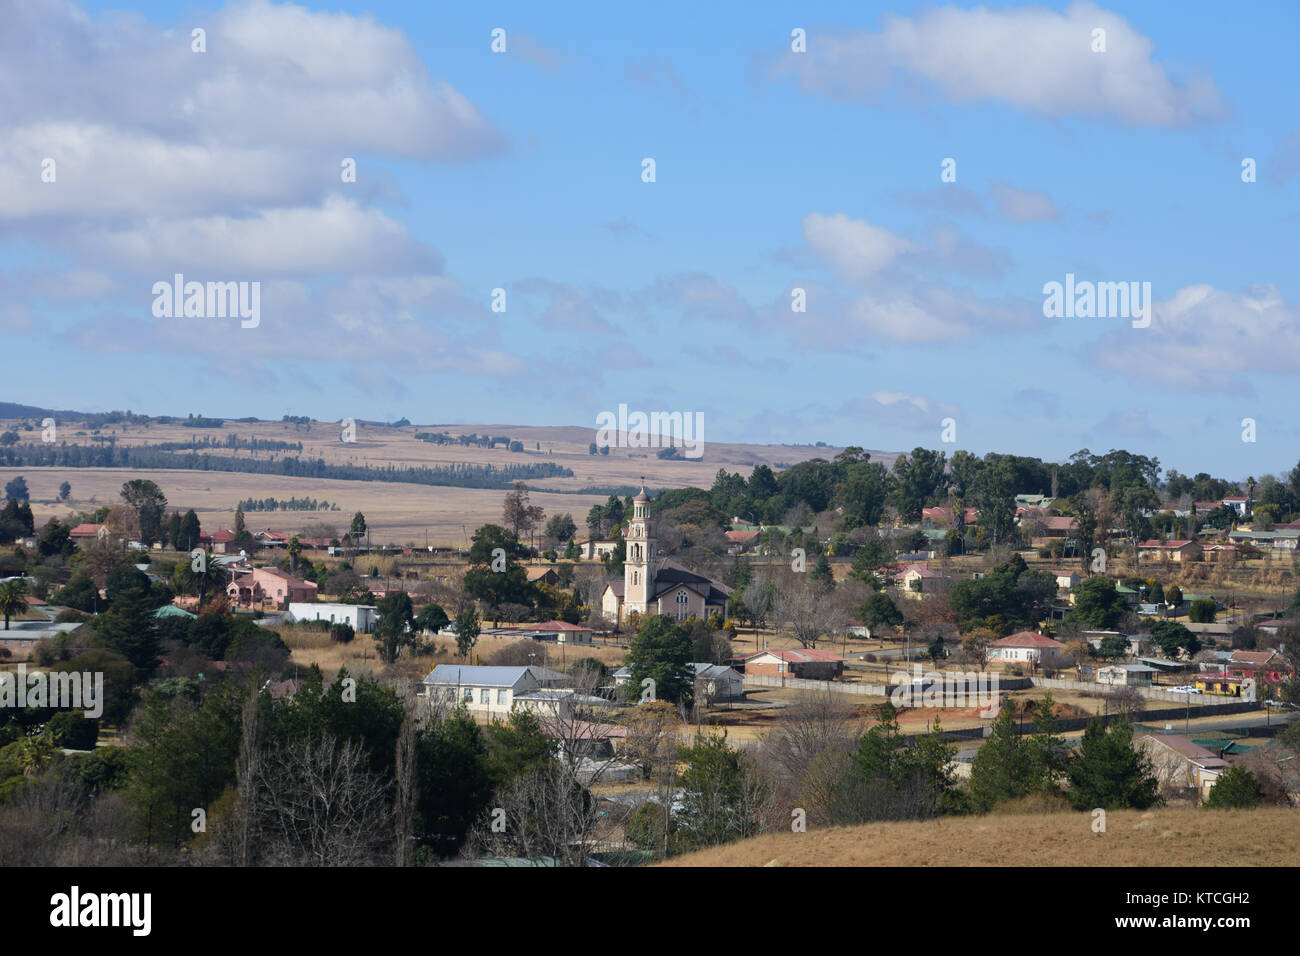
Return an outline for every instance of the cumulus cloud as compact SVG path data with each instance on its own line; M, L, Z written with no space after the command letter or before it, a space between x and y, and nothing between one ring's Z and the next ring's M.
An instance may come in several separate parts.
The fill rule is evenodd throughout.
M1089 3L1073 3L1062 12L1035 6L993 11L985 7L962 9L950 6L929 10L914 17L886 16L880 31L810 31L807 53L786 53L772 66L775 76L791 75L805 91L835 98L871 102L898 77L911 84L919 83L951 103L995 101L1049 116L1082 115L1103 118L1131 125L1178 127L1223 114L1219 94L1212 80L1203 77L1177 78L1154 59L1155 44L1120 16ZM1106 30L1106 53L1092 52L1093 29Z
M1151 327L1110 333L1099 340L1092 349L1094 362L1118 372L1176 388L1250 391L1252 377L1265 373L1293 376L1300 361L1300 306L1285 301L1277 288L1270 284L1257 285L1241 292L1222 290L1203 284L1179 288L1171 298L1153 304Z
M913 250L913 244L885 229L840 213L828 216L820 213L810 213L803 218L803 232L806 242L846 278L852 281L861 281L891 264L899 254Z

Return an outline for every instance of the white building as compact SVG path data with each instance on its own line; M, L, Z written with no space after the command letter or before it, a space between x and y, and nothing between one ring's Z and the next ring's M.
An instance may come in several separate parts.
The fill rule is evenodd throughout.
M571 680L564 675L538 666L493 666L440 664L424 679L422 695L430 701L437 700L455 706L463 703L472 715L505 718L517 704L532 709L542 704L553 705L552 695L538 693L544 690L563 689Z
M1057 665L1063 656L1065 645L1036 632L1024 631L993 642L989 646L989 659L1010 662L1022 662L1051 667Z
M372 605L357 605L334 603L301 603L295 602L288 605L288 619L294 622L307 621L327 621L332 624L336 623L347 624L357 633L371 633L378 618L377 607Z

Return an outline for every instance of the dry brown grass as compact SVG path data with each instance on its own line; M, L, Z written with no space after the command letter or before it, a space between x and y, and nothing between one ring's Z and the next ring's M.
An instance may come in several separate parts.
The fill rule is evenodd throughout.
M595 437L595 428L498 425L432 425L399 429L359 425L356 443L341 443L339 425L318 423L297 429L287 423L225 423L221 429L194 429L178 425L108 426L99 433L125 446L210 438L219 443L228 435L303 443L302 456L339 464L415 466L463 463L501 466L548 462L572 469L574 477L529 482L533 502L549 514L570 512L585 535L584 518L593 504L604 504L605 496L572 494L585 487L635 486L643 475L652 487L710 486L719 467L747 475L755 464L793 463L815 457L831 458L841 449L806 446L771 446L708 442L703 462L658 460L653 449L611 449L609 456L589 456L588 445ZM173 507L195 509L205 529L230 527L236 502L245 498L313 497L341 505L338 512L272 512L247 515L250 530L267 526L290 532L315 524L330 523L345 531L355 510L365 513L375 542L424 546L426 533L430 544L455 547L463 543L462 525L470 532L484 523L500 521L504 491L372 482L328 480L206 471L38 468L0 469L0 482L24 474L30 488L36 523L106 504L118 504L122 482L134 477L157 481ZM507 435L524 443L525 452L432 444L414 439L415 431ZM76 423L59 422L60 440L89 444L90 435ZM71 507L55 503L59 484L66 479L72 485ZM872 457L889 467L895 455L880 452Z
M1031 866L1300 866L1300 810L1279 808L1215 811L1189 808L1110 812L1105 833L1093 833L1091 814L1074 812L1002 813L979 817L954 817L931 821L885 823L793 833L770 834L680 857L662 865L677 866L988 866L992 865Z

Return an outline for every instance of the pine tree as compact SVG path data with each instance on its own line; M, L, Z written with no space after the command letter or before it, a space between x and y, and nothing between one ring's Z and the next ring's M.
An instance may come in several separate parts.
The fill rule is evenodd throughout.
M1079 751L1067 764L1067 774L1071 787L1069 797L1075 810L1132 808L1145 809L1158 801L1158 783L1147 756L1132 747L1132 729L1122 715L1107 728L1098 718L1091 721L1085 731Z

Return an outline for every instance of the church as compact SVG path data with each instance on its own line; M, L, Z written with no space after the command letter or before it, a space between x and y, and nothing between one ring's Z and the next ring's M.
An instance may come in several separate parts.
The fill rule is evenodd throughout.
M623 580L607 584L602 594L602 612L606 618L625 624L628 614L635 612L642 617L665 614L682 623L692 616L704 621L715 611L725 619L728 601L733 589L724 584L693 572L671 558L657 558L655 537L649 527L648 514L649 497L643 486L633 501L633 512L628 528Z

